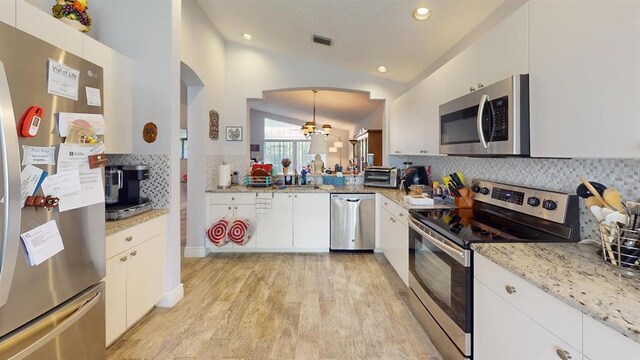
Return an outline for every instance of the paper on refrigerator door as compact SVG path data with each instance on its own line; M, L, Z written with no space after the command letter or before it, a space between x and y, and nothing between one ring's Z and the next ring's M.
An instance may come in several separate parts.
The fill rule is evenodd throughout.
M60 136L64 137L68 136L69 127L72 122L76 120L84 120L90 124L95 132L96 135L104 135L106 130L106 125L103 114L81 113L71 113L59 112L58 115L58 131Z
M101 168L90 169L88 157L96 146L91 145L75 144L61 144L58 157L58 174L69 172L78 171L81 190L80 191L60 197L59 206L59 211L62 212L99 203L104 202L104 191L102 173Z
M79 82L80 72L76 69L70 67L49 58L48 71L48 78L47 89L49 94L60 96L77 101L78 99Z
M86 91L87 103L88 106L95 106L100 107L101 105L101 100L100 89L90 87L86 87L85 90Z
M48 176L44 180L41 185L43 192L46 196L53 196L62 199L66 196L70 196L82 190L80 180L80 174L78 170L72 170L74 171L64 172Z
M64 247L60 233L55 220L52 220L20 235L26 250L30 265L34 266L38 265L47 260L64 249Z
M22 145L23 151L23 156L22 165L34 164L51 165L55 165L55 147L40 147L34 146Z
M25 201L28 196L34 195L38 187L47 175L46 172L32 165L27 165L21 172L20 176L21 184L21 207L24 207Z

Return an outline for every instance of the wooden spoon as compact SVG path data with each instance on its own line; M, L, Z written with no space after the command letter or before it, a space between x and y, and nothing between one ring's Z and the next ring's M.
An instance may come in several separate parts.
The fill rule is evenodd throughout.
M589 209L593 206L603 207L604 206L602 202L595 196L591 196L585 200L585 204L588 209Z
M595 197L601 202L602 202L603 206L612 209L614 208L608 204L602 197L594 187L585 179L581 177L580 180Z
M603 197L606 203L611 207L622 213L626 213L625 207L622 201L622 197L618 190L610 187L605 190L603 194Z

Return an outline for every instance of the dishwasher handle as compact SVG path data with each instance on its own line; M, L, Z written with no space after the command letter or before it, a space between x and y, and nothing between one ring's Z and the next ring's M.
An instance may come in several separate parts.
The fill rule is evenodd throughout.
M347 202L356 203L361 201L361 199L345 199Z

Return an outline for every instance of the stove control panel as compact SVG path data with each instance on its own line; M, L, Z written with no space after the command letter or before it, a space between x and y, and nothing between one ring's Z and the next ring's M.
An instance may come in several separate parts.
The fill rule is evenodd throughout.
M560 223L564 223L568 206L570 195L552 191L523 187L480 180L473 181L472 188L475 194L475 200L487 203L496 206L516 211L555 222Z

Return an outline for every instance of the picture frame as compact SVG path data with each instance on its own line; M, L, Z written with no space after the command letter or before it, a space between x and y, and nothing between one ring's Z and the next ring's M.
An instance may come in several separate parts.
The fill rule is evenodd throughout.
M226 141L243 141L243 127L239 126L227 126L225 130L226 137Z

